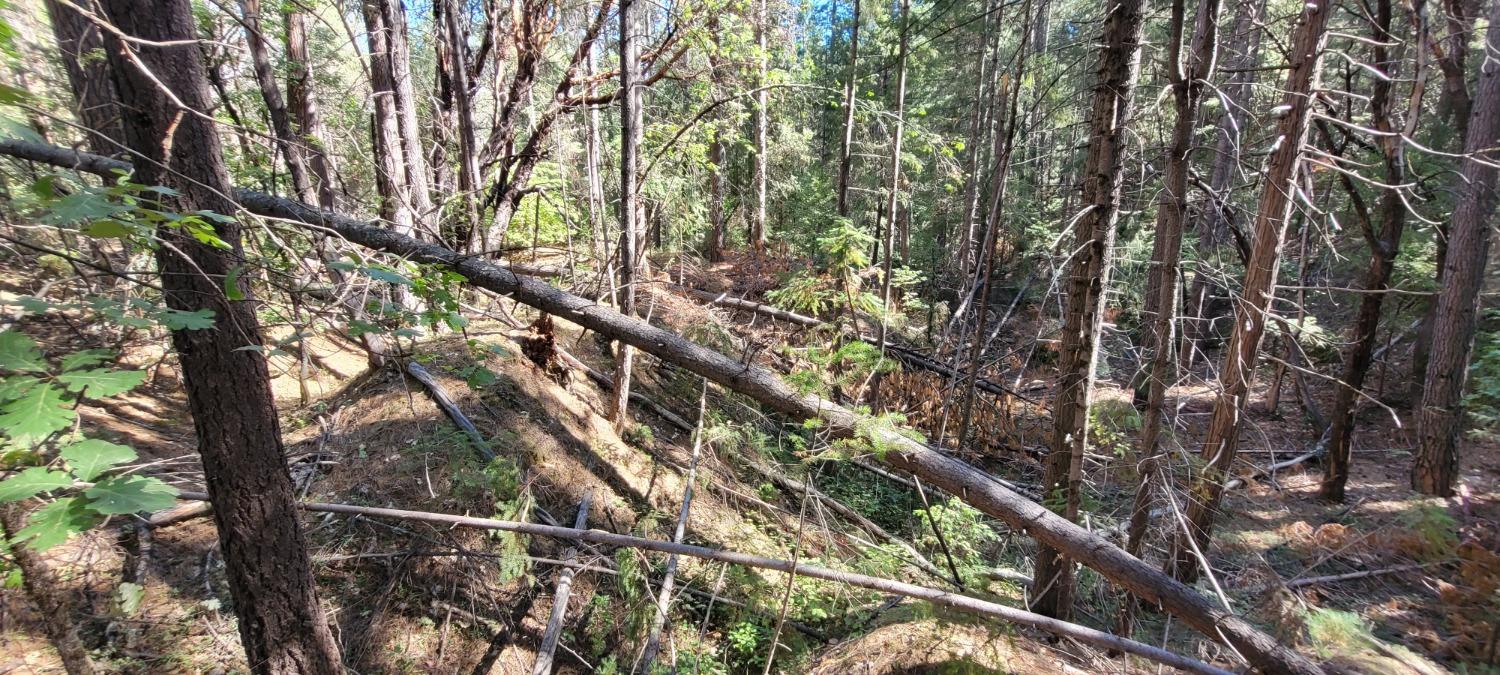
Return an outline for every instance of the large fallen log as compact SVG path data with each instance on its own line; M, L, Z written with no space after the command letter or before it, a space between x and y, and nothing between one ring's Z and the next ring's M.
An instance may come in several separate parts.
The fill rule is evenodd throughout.
M250 212L339 235L351 242L418 262L444 266L466 277L471 284L513 297L518 301L635 347L751 398L770 409L799 420L818 418L831 431L865 437L878 449L885 462L961 498L979 510L1022 531L1180 619L1201 634L1226 643L1258 669L1266 673L1323 674L1322 668L1240 617L1105 540L1002 485L978 469L935 450L897 428L870 423L870 418L818 397L798 391L767 370L733 359L636 318L628 317L594 301L565 293L540 279L519 275L505 268L359 220L252 190L235 189L233 197ZM12 139L0 140L0 154L113 177L117 171L130 169L127 163L64 148Z
M806 327L820 326L826 323L819 319L733 296L726 293L717 293L671 283L672 288L682 291L718 306L760 314L775 319ZM967 379L967 375L957 372L951 367L915 350L892 343L888 340L885 345L886 351L908 367L932 372L951 380ZM980 378L975 382L976 389L995 395L1010 395L1032 403L1038 403L1034 399L986 378ZM881 346L878 338L861 334L860 339L877 347Z
M783 560L662 540L648 539L593 529L569 528L535 523L333 503L302 502L299 507L309 512L351 515L369 518L386 518L448 526L505 531L529 535L587 542L607 546L634 548L783 572L917 599L972 614L997 618L1014 623L1033 627L1099 647L1133 654L1189 672L1210 675L1231 675L1227 671L1192 658L1095 629L1012 608L982 599L902 582ZM207 493L183 491L178 498L188 500L207 500Z

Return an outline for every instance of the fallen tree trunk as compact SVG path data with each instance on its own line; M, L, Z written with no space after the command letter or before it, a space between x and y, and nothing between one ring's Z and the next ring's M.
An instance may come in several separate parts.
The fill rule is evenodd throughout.
M1323 669L1238 616L1219 607L1192 588L1177 581L1098 536L1001 485L982 471L926 446L896 428L870 424L869 418L813 395L802 394L767 370L736 360L636 318L625 316L596 302L566 293L542 281L372 224L252 190L235 189L233 197L250 212L298 223L320 232L335 233L356 244L394 254L415 262L442 265L465 276L471 284L507 295L523 303L638 348L753 399L778 412L799 420L820 418L829 430L865 437L882 452L885 462L963 499L982 512L1024 532L1180 619L1202 634L1230 645L1256 668L1267 673L1319 674ZM113 177L116 170L129 170L128 163L54 146L5 138L0 141L0 154Z
M459 408L448 392L434 376L422 366L414 361L408 361L405 368L407 373L419 382L427 389L431 399L439 406L455 425L465 433L480 454L487 462L495 459L496 455L484 436Z
M922 600L968 613L992 617L1036 628L1103 648L1115 649L1190 672L1211 675L1230 675L1229 671L1156 647L1076 624L1065 622L980 599L902 582L754 555L619 534L593 529L575 529L534 523L332 503L305 502L298 505L308 511L431 523L441 525L513 532L521 534L579 541L615 547L634 548L783 572ZM179 495L183 500L207 500L207 493L183 491Z
M681 285L673 284L671 286L718 306L755 313L806 327L818 326L826 323L819 319L791 312L768 305L734 297L726 293L715 293ZM886 341L885 350L908 367L933 372L950 379L966 379L967 375L957 372L951 367L912 349L894 344ZM1010 395L1032 403L1036 401L1005 386L980 377L975 383L976 389L995 395ZM882 345L876 337L860 335L860 340L878 347Z

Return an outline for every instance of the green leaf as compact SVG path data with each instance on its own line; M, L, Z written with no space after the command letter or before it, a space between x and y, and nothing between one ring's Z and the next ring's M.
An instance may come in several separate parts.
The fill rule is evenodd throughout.
M240 301L245 299L245 294L240 288L238 282L240 276L243 269L243 265L234 265L227 273L223 282L224 290L227 298L232 301Z
M95 398L105 398L126 392L141 384L145 379L146 375L145 371L126 371L107 368L97 368L92 370L68 372L58 376L58 380L67 385L68 391L76 393L86 390L89 396Z
M57 305L42 299L35 296L21 296L10 300L0 301L0 304L20 306L23 315L36 314L42 314Z
M27 376L13 376L0 380L0 402L6 402L14 400L23 396L33 387L41 381L36 378Z
M122 582L116 589L115 598L116 608L120 614L127 617L135 615L139 610L144 598L144 587L138 584L129 582Z
M412 280L394 271L373 267L368 267L363 270L366 275L373 279L399 285L412 286Z
M67 446L60 451L60 456L67 461L74 475L81 481L92 481L112 467L136 459L138 454L130 447L96 439L86 439Z
M89 508L106 515L119 515L158 510L174 506L178 490L156 478L140 476L117 476L103 479L83 493L90 498Z
M59 360L62 371L71 371L93 366L110 361L116 355L113 351L101 349L91 349L75 352L64 356Z
M75 411L61 407L67 402L63 391L49 384L32 387L20 397L0 407L0 429L13 439L18 441L42 438L52 433L67 428L76 417Z
M26 526L17 532L13 541L17 543L26 542L27 547L37 551L42 551L65 542L73 535L83 531L93 525L97 517L87 506L87 501L79 497L70 497L51 503L32 513L28 519Z
M71 486L74 482L72 476L64 472L51 470L44 467L33 467L22 471L0 482L0 502L12 502L26 499L53 490Z
M120 208L106 194L95 190L81 190L62 197L51 207L44 220L50 223L64 225L79 222L92 222L112 218Z
M0 333L0 368L21 372L43 372L47 371L47 365L35 341L30 337L17 331L7 330Z
M214 312L208 308L189 312L167 308L160 311L157 318L166 328L173 331L184 330L202 330L212 328L214 324Z
M130 236L131 232L129 226L117 220L107 218L94 221L80 229L86 235L96 238L124 238Z

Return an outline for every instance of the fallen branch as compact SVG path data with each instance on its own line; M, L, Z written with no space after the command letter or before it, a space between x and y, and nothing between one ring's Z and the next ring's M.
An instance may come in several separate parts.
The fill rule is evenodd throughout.
M830 431L868 438L874 446L884 448L883 461L957 496L984 513L1026 533L1180 619L1201 634L1226 643L1256 667L1268 673L1320 674L1323 669L1240 617L1215 605L1201 594L1083 528L998 483L978 469L936 451L892 426L868 424L868 417L813 395L802 394L767 370L734 359L638 319L621 314L594 301L566 293L537 278L519 275L490 263L359 220L252 190L235 189L232 196L250 212L301 224L316 232L335 233L356 244L402 256L414 262L441 265L463 275L471 284L512 297L518 301L640 349L754 399L773 410L798 420L819 418ZM0 154L94 173L109 178L130 167L127 163L60 147L11 139L0 140Z
M538 650L538 654L532 671L533 675L549 675L552 670L552 661L560 639L575 572L574 568L565 565L559 575L549 621L544 631ZM588 513L592 500L592 491L581 500L574 525L574 530L582 530L586 526ZM563 561L570 563L576 558L578 551L576 547L571 547L565 552Z
M969 613L1033 627L1099 647L1118 650L1190 672L1211 675L1230 675L1229 671L1153 646L1094 629L971 597L907 583L754 555L619 534L593 529L586 530L551 526L535 523L332 503L303 502L298 506L307 511L430 523L440 525L512 532L520 534L572 540L625 548L636 548L794 574L917 599ZM206 493L185 491L178 494L181 499L204 501L209 497Z
M1360 571L1342 574L1296 579L1287 582L1283 585L1289 589L1299 588L1307 586L1339 582L1422 569L1444 563L1434 563L1412 564L1377 569Z
M472 422L462 412L447 391L435 377L422 366L414 361L407 361L405 365L406 372L423 385L427 390L430 397L459 428L465 433L484 459L488 462L495 459L496 455L483 435Z

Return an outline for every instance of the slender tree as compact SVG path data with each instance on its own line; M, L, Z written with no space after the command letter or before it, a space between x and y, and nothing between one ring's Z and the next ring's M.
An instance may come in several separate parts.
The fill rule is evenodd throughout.
M1330 0L1316 0L1303 5L1290 44L1289 69L1272 151L1266 165L1264 185L1255 219L1253 245L1242 290L1235 302L1235 323L1218 381L1219 390L1201 453L1206 465L1194 479L1187 511L1189 534L1177 534L1168 567L1179 580L1194 581L1200 572L1195 551L1207 550L1226 475L1235 458L1241 421L1260 348L1280 266L1282 244L1291 210L1312 108L1326 26L1332 8Z
M838 215L846 217L850 216L849 197L853 150L855 108L858 74L859 48L859 33L861 17L861 0L854 0L850 34L849 63L844 85L843 120L843 133L841 142L838 175L836 207Z
M617 300L621 313L631 317L635 310L635 276L639 262L638 244L639 210L639 150L643 137L640 88L637 82L639 74L638 11L637 0L621 0L619 18L621 146L621 194L619 210L621 233L619 249L619 272L620 284ZM623 429L628 424L628 407L634 352L632 345L621 342L617 347L617 359L614 377L614 399L610 417L617 429Z
M896 256L898 208L901 185L901 159L903 144L907 79L907 57L910 23L910 0L901 0L900 10L901 22L897 60L897 82L895 120L889 169L891 181L887 196L886 220L888 224L885 231L884 252L882 275L882 308L886 315L890 313L893 262ZM886 339L888 322L884 317L879 325L878 340L883 350ZM906 236L904 230L900 239L904 249Z
M256 673L341 674L338 648L324 618L298 518L266 362L262 346L254 300L239 270L246 264L238 222L231 220L214 225L225 248L203 243L181 228L163 224L155 234L163 244L155 249L167 306L179 311L212 311L216 325L210 330L174 330L171 337L179 359L242 641L250 668ZM148 193L146 204L179 214L207 211L228 215L236 212L214 122L191 4L187 1L105 0L105 15L121 33L105 33L109 63L120 100L126 145L139 156L132 180L142 185L173 187L175 194ZM225 288L236 289L240 299L230 299Z
M1329 501L1343 501L1348 476L1357 399L1371 364L1376 345L1383 304L1400 247L1408 211L1407 199L1399 192L1407 182L1405 140L1413 135L1421 113L1426 76L1427 30L1421 18L1424 9L1419 1L1412 14L1418 43L1414 51L1413 80L1403 120L1397 116L1395 82L1405 55L1393 45L1401 44L1397 32L1393 30L1394 13L1391 0L1378 0L1372 22L1371 47L1372 65L1388 77L1373 78L1370 102L1371 124L1377 133L1373 141L1380 151L1382 170L1380 183L1390 187L1384 188L1374 214L1370 213L1358 186L1348 174L1339 172L1338 177L1352 205L1360 230L1371 250L1358 310L1344 355L1342 383L1335 391L1325 472L1319 495Z
M1457 443L1462 423L1462 400L1477 327L1479 304L1497 198L1497 170L1500 160L1500 70L1500 62L1486 58L1474 89L1465 149L1467 155L1454 189L1459 196L1450 226L1448 250L1443 269L1443 282L1437 297L1431 350L1418 417L1418 448L1412 476L1412 487L1428 494L1450 496L1457 477L1458 458ZM1500 2L1492 0L1485 44L1500 45Z
M1132 96L1139 72L1146 0L1122 0L1108 4L1097 65L1090 125L1091 135L1083 188L1084 212L1076 218L1074 255L1067 276L1067 304L1059 368L1052 440L1043 486L1045 504L1068 519L1077 520L1080 503L1083 455L1087 446L1088 419L1105 298L1120 207L1127 128L1130 120ZM1050 546L1043 546L1037 554L1032 609L1036 612L1063 619L1071 618L1075 589L1075 563Z
M1170 144L1166 152L1164 184L1158 199L1155 239L1142 323L1146 326L1145 352L1150 356L1144 417L1137 447L1139 481L1129 521L1126 551L1138 557L1149 520L1153 487L1158 469L1159 445L1167 388L1175 377L1171 356L1177 301L1182 238L1187 208L1188 177L1199 110L1206 87L1216 67L1220 4L1218 0L1200 0L1189 50L1184 54L1186 11L1185 0L1174 0L1171 11L1171 24L1166 69L1174 100L1175 118ZM1120 635L1130 635L1135 601L1128 599L1121 603Z
M768 145L769 121L769 91L767 87L769 79L769 56L767 35L770 29L770 17L768 0L756 0L755 36L756 42L756 86L753 119L754 152L753 173L754 207L749 230L749 244L758 252L763 250L767 240L768 186L768 173L769 151Z
M316 183L317 202L320 207L331 210L337 208L335 177L336 171L332 158L325 149L326 139L320 112L312 90L310 60L307 42L307 16L298 3L286 3L284 16L285 28L285 56L287 64L287 105L297 143L304 149L309 170Z
M276 80L270 52L269 42L264 33L260 0L240 0L243 24L246 30L246 40L251 59L252 69L270 120L277 148L286 164L294 193L301 200L314 203L315 197L304 160L304 155L298 137L293 131L292 122L279 85Z

